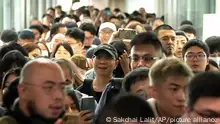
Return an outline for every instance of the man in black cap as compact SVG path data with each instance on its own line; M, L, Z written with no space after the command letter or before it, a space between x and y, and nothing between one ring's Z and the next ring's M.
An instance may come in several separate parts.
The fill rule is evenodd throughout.
M117 66L118 62L117 60L118 56L116 49L112 46L108 44L101 44L103 45L99 45L94 51L93 63L95 74L96 72L96 76L94 80L90 80L86 79L85 80L83 84L78 90L81 92L91 96L94 96L98 103L99 101L99 100L105 87L110 81L112 79L113 71Z

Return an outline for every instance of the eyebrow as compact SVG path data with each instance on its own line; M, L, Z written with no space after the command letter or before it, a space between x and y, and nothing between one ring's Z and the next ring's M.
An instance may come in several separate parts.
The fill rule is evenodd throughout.
M56 82L48 80L43 83L48 85L50 84L51 85L56 85ZM67 84L65 82L60 82L59 84L63 85Z
M192 54L197 53L198 54L202 53L203 54L205 52L189 52L186 54Z
M179 84L173 83L169 83L169 86L181 87Z

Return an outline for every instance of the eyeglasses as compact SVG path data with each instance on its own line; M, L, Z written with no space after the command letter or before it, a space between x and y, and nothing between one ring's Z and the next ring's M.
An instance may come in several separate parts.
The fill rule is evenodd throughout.
M133 62L137 62L141 60L142 60L146 63L151 63L155 61L156 60L160 59L160 57L154 57L147 55L140 56L134 55L133 56L129 56L129 57Z
M205 54L187 54L186 57L187 60L193 60L195 58L198 60L204 60L206 56Z
M57 85L55 84L50 83L52 84L47 84L41 85L30 83L24 83L25 85L29 85L39 87L43 89L46 94L50 94L50 95L58 90L59 91L60 91L65 94L66 94L67 91L65 90L67 90L65 86L66 86L64 83L62 84Z

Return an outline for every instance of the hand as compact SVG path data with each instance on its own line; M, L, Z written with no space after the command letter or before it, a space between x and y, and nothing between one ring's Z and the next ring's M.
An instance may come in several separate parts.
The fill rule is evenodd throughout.
M92 124L93 122L93 120L85 120L93 116L93 113L92 113L87 110L83 110L81 111L80 112L80 120L81 124Z
M58 119L54 124L62 124L62 119Z
M129 66L129 60L127 51L124 50L124 53L119 57L119 61L123 71L125 75L130 71Z
M110 43L113 41L118 40L123 40L119 38L119 32L117 31L115 32L113 32L109 40L109 44Z

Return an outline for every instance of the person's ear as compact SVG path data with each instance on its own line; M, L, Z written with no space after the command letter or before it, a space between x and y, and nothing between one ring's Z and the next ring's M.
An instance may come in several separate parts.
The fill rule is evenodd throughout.
M157 90L155 86L152 86L149 88L151 97L156 99L157 97Z
M116 62L115 61L115 65L114 69L116 69L119 63L119 60L115 60Z
M21 85L20 83L17 87L19 96L19 98L23 99L27 99L29 92L28 94L28 89L26 85L25 87L25 85L21 83Z

